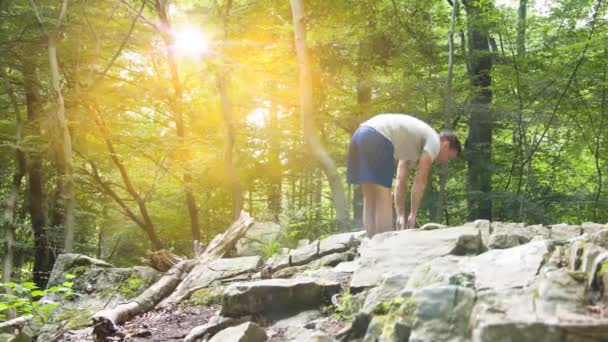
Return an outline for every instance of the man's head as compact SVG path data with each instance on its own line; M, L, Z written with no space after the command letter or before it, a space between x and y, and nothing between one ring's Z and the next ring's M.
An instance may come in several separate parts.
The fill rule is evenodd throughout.
M440 134L440 151L436 159L437 162L441 164L447 164L451 160L458 158L460 156L462 149L461 143L456 136L452 131L442 131Z

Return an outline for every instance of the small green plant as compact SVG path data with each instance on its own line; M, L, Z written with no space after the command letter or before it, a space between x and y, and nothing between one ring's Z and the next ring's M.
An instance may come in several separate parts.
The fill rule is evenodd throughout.
M338 306L334 308L332 316L336 319L341 320L351 320L358 309L354 303L353 296L348 289L340 298L340 302Z
M40 324L46 323L60 304L55 302L43 302L39 300L46 295L52 293L58 294L63 298L67 298L73 294L72 288L74 283L70 281L77 276L70 274L66 275L66 281L59 285L54 286L47 289L39 289L36 284L31 282L17 283L12 282L6 283L0 283L0 287L8 289L13 293L6 293L0 294L0 312L7 310L14 309L19 316L24 316L31 315L36 322ZM0 313L0 321L6 320L6 315Z
M265 260L270 258L278 253L280 247L279 243L275 240L273 240L268 243L263 245L260 250L260 254Z

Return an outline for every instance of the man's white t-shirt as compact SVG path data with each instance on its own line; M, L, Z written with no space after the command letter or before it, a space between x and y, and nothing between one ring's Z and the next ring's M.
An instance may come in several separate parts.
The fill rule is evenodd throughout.
M427 152L434 161L437 157L440 149L440 139L438 133L430 126L421 120L412 116L404 114L380 114L361 124L361 126L367 126L373 128L387 138L393 144L394 150L394 157L396 160L417 161L424 150Z

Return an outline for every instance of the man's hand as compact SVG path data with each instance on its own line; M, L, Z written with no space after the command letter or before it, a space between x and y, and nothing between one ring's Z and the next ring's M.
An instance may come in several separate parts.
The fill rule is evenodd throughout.
M407 228L408 229L415 229L416 223L416 214L414 213L410 213L408 217Z
M398 215L396 222L396 227L398 231L401 230L406 229L406 220L404 215Z

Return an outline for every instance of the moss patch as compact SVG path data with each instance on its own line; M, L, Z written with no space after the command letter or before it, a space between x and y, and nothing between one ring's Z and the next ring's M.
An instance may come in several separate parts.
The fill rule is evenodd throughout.
M196 291L191 295L191 302L196 305L210 306L216 304L221 304L223 293L223 287L215 287L203 288Z
M598 277L603 277L608 271L608 261L604 261L599 269L597 273Z
M119 289L119 293L126 298L131 298L135 297L139 294L141 289L144 284L144 281L136 275L132 274L129 278L128 277Z
M59 322L65 322L65 329L70 330L74 330L84 328L92 325L91 318L95 310L90 308L86 309L72 308L73 309L68 309L62 312L53 319L54 321Z

